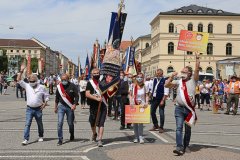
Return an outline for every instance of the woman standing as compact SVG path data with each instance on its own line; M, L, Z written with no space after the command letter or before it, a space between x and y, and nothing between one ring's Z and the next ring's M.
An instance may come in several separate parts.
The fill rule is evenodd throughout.
M85 93L87 84L86 77L84 74L79 82L79 84L81 99L81 108L84 109L85 108L86 98Z
M130 91L130 104L133 105L141 105L140 109L144 110L147 106L148 108L148 92L147 94L148 89L145 87L144 82L144 77L143 73L138 73L137 77L136 78L136 83L133 87L132 91ZM143 132L143 124L136 123L135 125L134 123L134 132L135 138L133 142L135 143L140 142L138 143L142 144L144 143Z

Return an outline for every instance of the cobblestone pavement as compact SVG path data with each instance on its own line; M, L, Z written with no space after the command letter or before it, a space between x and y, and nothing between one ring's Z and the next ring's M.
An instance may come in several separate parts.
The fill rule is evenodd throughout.
M44 109L43 119L45 134L44 142L37 142L37 128L35 120L33 120L31 131L30 144L26 146L21 145L23 138L23 133L25 122L25 111L26 107L24 99L17 99L12 88L8 88L9 95L0 95L0 144L0 159L60 159L64 160L68 159L97 160L114 159L118 160L123 159L135 160L156 159L195 159L203 159L207 160L213 159L220 160L218 159L240 160L240 116L224 115L222 110L217 115L209 111L201 111L197 110L199 120L196 125L192 130L191 148L192 153L184 155L180 157L175 156L172 152L175 144L175 120L173 114L174 109L172 101L168 101L166 111L165 133L161 134L157 132L151 132L147 131L153 126L149 124L144 125L145 144L132 144L133 135L133 131L128 129L121 131L119 129L120 125L120 121L115 121L108 117L106 123L103 143L105 147L99 148L90 141L91 131L88 121L88 109L80 109L80 106L76 111L75 136L76 140L70 143L69 139L68 127L65 120L64 127L64 144L61 146L57 146L57 116L54 112L54 96L51 96L50 106Z

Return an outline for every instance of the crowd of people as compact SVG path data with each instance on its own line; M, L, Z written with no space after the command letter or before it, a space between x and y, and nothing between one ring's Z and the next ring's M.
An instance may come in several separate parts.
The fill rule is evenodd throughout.
M105 121L107 116L120 121L120 130L129 129L134 129L134 137L133 142L142 144L144 143L143 128L143 124L139 123L135 124L125 124L125 106L129 105L133 107L138 104L142 108L150 107L150 111L152 123L152 127L149 131L157 131L164 134L165 113L166 101L171 98L175 105L176 133L176 148L173 152L180 156L185 152L190 152L189 146L191 135L191 126L195 124L197 117L195 109L202 111L212 111L216 114L219 110L226 110L224 114L231 114L236 115L239 104L240 84L239 78L234 74L230 80L226 80L216 79L212 81L205 79L201 82L199 80L199 66L200 64L198 55L196 53L196 62L195 71L190 67L184 67L179 74L176 72L171 73L168 77L163 77L164 73L162 69L157 69L155 77L146 76L140 72L136 76L120 71L120 81L117 87L119 89L114 96L110 97L101 94L98 85L101 77L99 73L99 69L96 68L91 71L91 80L86 80L86 75L76 78L67 74L57 75L52 74L48 77L38 76L33 74L24 79L21 78L25 68L22 64L21 69L16 79L16 95L18 99L19 90L21 98L25 97L27 105L26 116L26 123L24 133L24 138L23 145L28 145L30 134L30 127L34 116L37 122L39 137L39 142L43 142L44 132L42 118L42 111L48 104L49 96L55 94L55 102L54 111L58 116L58 141L57 145L63 145L63 133L62 129L65 113L69 128L70 140L74 140L74 124L75 116L74 112L80 100L81 109L89 108L89 121L92 132L92 141L97 142L99 148L103 146L102 137L103 139ZM5 85L3 74L0 75L0 90L2 95L2 89ZM158 118L156 114L158 108L160 117L158 123ZM183 140L183 127L185 125L185 134ZM225 107L224 103L228 104Z

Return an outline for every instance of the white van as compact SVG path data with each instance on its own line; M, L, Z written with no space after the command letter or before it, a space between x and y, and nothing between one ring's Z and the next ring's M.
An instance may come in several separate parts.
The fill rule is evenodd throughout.
M209 73L199 72L199 81L201 81L202 83L203 79L206 79L207 81L207 79L211 81L212 82L214 78L214 75L211 73Z

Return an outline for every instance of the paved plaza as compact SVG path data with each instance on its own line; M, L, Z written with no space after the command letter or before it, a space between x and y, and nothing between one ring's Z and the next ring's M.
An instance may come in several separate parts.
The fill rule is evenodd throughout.
M57 136L57 116L54 112L54 96L51 96L50 106L44 109L43 121L44 125L44 142L37 142L38 136L37 127L34 119L32 123L30 137L30 144L26 146L21 145L23 138L23 133L25 122L25 116L26 102L21 98L17 99L12 88L8 88L8 95L0 95L0 146L0 159L34 159L83 160L105 160L109 159L120 160L126 159L131 160L156 160L163 159L167 160L182 159L194 160L198 159L211 160L240 160L240 115L235 116L229 115L224 115L222 110L219 114L214 114L210 111L201 111L197 110L198 120L196 126L192 128L191 150L191 154L185 154L180 157L176 156L172 153L175 143L175 123L173 103L169 100L166 109L165 133L161 134L157 132L151 132L147 131L152 127L152 124L144 125L145 144L136 144L132 143L133 137L133 130L119 130L120 122L112 120L112 118L107 118L103 142L105 147L99 148L90 141L91 135L91 130L88 121L88 109L81 109L78 107L76 111L75 136L75 141L70 143L67 122L64 123L64 144L61 146L57 146L58 139Z

